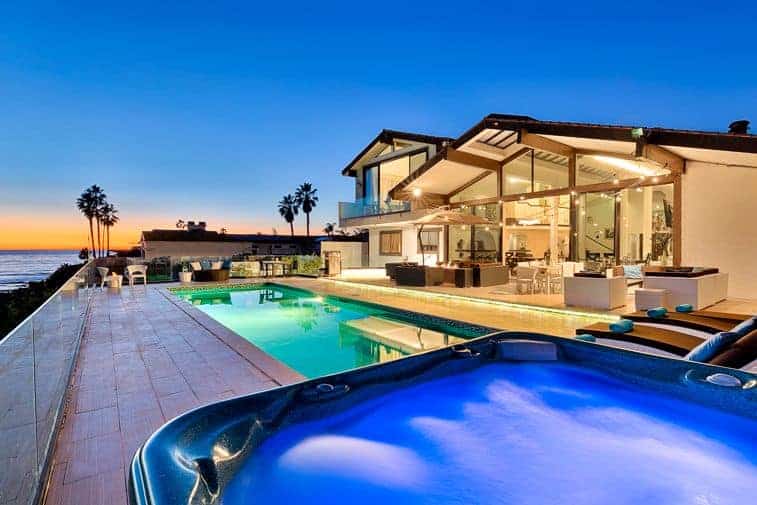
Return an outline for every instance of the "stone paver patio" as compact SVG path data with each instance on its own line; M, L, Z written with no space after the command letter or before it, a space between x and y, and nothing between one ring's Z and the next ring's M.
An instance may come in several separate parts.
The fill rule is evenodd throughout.
M260 391L300 379L297 374L262 354L246 342L189 306L183 307L162 289L151 287L123 288L120 292L101 291L94 296L73 379L69 388L63 423L52 458L52 470L45 503L59 505L127 504L125 478L133 454L152 432L176 415L203 404L234 396Z

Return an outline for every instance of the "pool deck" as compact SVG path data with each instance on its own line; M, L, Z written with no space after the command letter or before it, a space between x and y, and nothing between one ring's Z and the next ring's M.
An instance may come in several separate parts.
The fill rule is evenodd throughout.
M51 473L44 504L120 505L127 504L125 478L133 454L149 435L165 422L182 413L203 404L271 388L301 380L301 376L187 303L181 302L166 290L169 284L97 290L93 298L73 376L68 391L62 424L51 460ZM594 313L557 313L521 307L465 301L458 298L428 297L414 291L378 289L372 286L319 279L287 278L273 281L283 284L312 290L320 294L332 294L497 328L539 332L565 336L573 335L576 328L590 324L605 315Z

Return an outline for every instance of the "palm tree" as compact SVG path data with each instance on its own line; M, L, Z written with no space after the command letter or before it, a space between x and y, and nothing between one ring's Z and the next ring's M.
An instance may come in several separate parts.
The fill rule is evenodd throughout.
M97 240L96 257L102 256L101 222L105 206L107 205L107 196L102 189L97 185L93 185L88 189L90 190L94 207L93 212L97 227Z
M301 207L306 216L306 233L309 237L310 213L316 206L318 201L317 191L310 182L305 182L298 187L295 193L295 199L298 207Z
M106 245L105 249L107 257L110 250L110 228L117 224L120 219L117 214L118 214L118 210L111 204L107 204L104 209L104 214L102 220L104 227L104 232L106 239L105 241Z
M327 222L323 230L329 237L333 237L333 236L335 229L335 223Z
M88 220L89 224L91 249L92 254L96 257L96 252L94 236L93 222L98 216L99 208L101 204L101 194L103 198L105 196L100 187L96 185L92 185L92 186L84 190L76 200L77 207ZM99 220L98 222L98 235L99 233Z
M290 226L291 235L294 236L293 222L295 217L299 211L299 207L296 198L290 194L286 194L278 203L278 210L280 214Z

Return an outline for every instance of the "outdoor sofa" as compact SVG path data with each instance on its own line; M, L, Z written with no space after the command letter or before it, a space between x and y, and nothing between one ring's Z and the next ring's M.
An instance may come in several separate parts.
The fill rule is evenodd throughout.
M222 261L216 261L212 262L205 260L198 262L192 262L191 264L193 275L193 280L197 282L222 282L228 280L230 275L231 262L230 260Z

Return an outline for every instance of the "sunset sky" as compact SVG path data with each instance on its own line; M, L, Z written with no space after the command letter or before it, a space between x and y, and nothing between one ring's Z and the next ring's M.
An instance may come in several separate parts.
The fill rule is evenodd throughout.
M340 175L340 170L382 127L455 136L490 112L525 114L538 118L724 131L731 120L746 118L757 122L757 70L754 40L755 2L694 3L690 2L612 2L568 3L478 2L378 3L356 2L135 2L29 2L0 6L0 248L79 248L87 245L87 227L73 203L83 188L97 182L120 211L122 221L113 231L112 246L121 247L137 243L140 230L173 226L177 219L206 220L212 229L225 227L231 232L288 232L275 203L300 183L309 180L319 189L321 200L312 217L314 231L336 218L337 202L353 198L352 180ZM297 218L296 231L304 233L304 218Z

